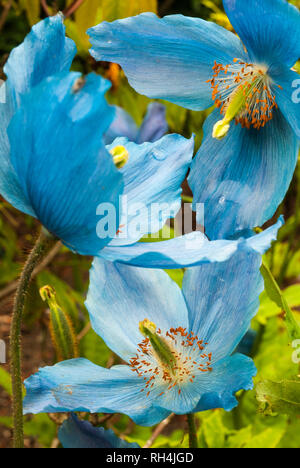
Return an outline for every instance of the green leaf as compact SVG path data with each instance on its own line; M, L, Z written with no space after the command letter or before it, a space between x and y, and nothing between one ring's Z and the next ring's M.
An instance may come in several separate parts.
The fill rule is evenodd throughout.
M279 427L274 426L273 428L269 428L255 436L243 447L245 448L276 448L280 442L285 432L285 428Z
M296 381L285 381L279 382L265 381L258 384L256 390L257 394L257 398L260 403L260 410L267 414L278 413L293 415L300 415L300 380Z
M280 308L285 312L285 316L286 324L291 340L293 341L300 338L300 327L297 322L286 300L270 270L264 261L261 268L261 272L264 278L265 284L265 289L268 295L273 302Z
M227 431L226 427L223 425L221 413L220 411L214 411L208 418L203 421L203 425L202 427L204 435L208 448L224 448L225 442L225 438Z
M10 374L1 367L0 368L0 385L11 397L12 393L11 382Z
M244 448L249 441L252 437L252 427L251 425L245 428L244 428L230 436L228 438L227 444L228 448Z
M105 367L111 354L111 352L102 339L91 329L80 341L80 355L86 358L97 365Z

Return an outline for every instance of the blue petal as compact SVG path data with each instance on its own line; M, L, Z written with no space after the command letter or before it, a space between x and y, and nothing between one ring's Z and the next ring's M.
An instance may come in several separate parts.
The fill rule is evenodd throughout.
M199 402L194 411L195 412L204 411L217 408L223 408L227 411L230 411L239 404L238 403L234 395L240 390L249 390L253 388L253 378L256 374L256 369L253 362L250 358L236 353L234 356L225 358L217 364L213 366L213 372L203 375L202 382L198 384L202 386L202 394Z
M116 146L124 145L129 153L129 162L119 171L123 174L124 184L123 202L124 206L120 226L120 235L109 245L116 246L133 244L148 233L157 233L164 225L169 218L174 218L181 207L181 186L184 181L193 157L194 143L194 138L188 140L179 135L168 135L153 143L145 143L141 145L122 139L118 139L107 149L109 150Z
M166 110L165 106L157 102L149 104L148 108L147 113L139 131L137 138L137 143L152 142L158 141L161 138L167 133L168 129L168 124L166 120Z
M281 111L300 140L300 78L299 74L285 67L278 67L270 73L277 86L272 86L276 96L276 101ZM277 89L279 85L281 88Z
M193 162L189 179L189 183L193 191L195 203L204 203L205 209L205 226L207 235L210 239L227 238L234 235L240 231L262 225L272 217L285 195L291 182L297 161L299 144L296 136L280 112L276 111L272 120L263 128L259 131L252 128L249 130L238 125L232 124L228 134L222 141L212 138L212 130L214 125L220 118L219 110L215 110L208 118L204 126L204 139L201 147Z
M298 9L284 0L223 0L225 10L235 30L244 43L252 60L258 62L265 62L270 65L276 63L284 63L289 66L293 66L300 56L300 14Z
M138 345L144 339L139 330L139 323L146 318L154 322L164 333L173 327L188 328L188 315L186 305L180 289L165 272L157 270L148 270L131 267L116 263L106 262L100 259L95 259L90 275L90 286L86 303L93 328L104 340L112 350L126 361L136 356Z
M226 261L236 251L238 243L237 241L223 241L209 242L205 236L200 232L196 232L163 242L141 242L128 246L115 247L109 246L105 247L98 255L109 261L116 261L130 265L147 268L172 269L177 269L182 267L195 266L205 263Z
M22 189L10 160L10 146L7 134L7 129L10 121L17 108L19 101L20 95L29 91L31 87L36 85L46 77L69 69L76 51L75 44L69 39L65 37L65 29L62 15L58 15L46 19L35 25L22 44L12 51L6 64L4 70L8 78L5 84L6 98L4 103L0 103L0 192L3 197L21 211L34 216L34 211Z
M206 82L212 75L212 69L215 60L219 63L231 63L233 58L237 57L246 60L246 55L240 41L234 34L211 22L207 22L197 18L190 18L179 15L170 16L160 19L152 13L145 13L138 16L110 23L104 22L88 31L93 47L90 53L98 60L105 60L118 63L122 66L131 84L139 93L144 94L152 98L162 98L188 108L196 110L203 110L212 104L210 84Z
M8 130L11 146L11 159L23 190L37 217L48 230L62 240L67 246L81 254L94 255L111 240L110 236L105 239L98 237L96 230L99 219L96 213L99 204L104 202L113 204L118 214L118 202L123 187L122 176L113 163L112 158L107 152L102 142L102 136L112 120L113 110L106 104L105 93L109 86L107 81L94 74L88 76L83 87L76 92L73 87L79 75L71 73L49 78L33 89L31 93L23 98L23 105L15 115Z
M261 255L255 252L247 252L242 248L226 262L215 264L210 264L188 270L184 277L183 284L183 291L189 310L189 328L202 340L208 344L204 352L212 354L212 361L216 362L232 354L249 328L252 319L255 315L259 307L259 297L264 288L264 283L260 272L261 262Z
M15 111L15 101L8 82L1 86L5 86L5 102L0 103L0 194L9 202L21 211L33 216L35 215L29 201L25 195L19 181L10 159L10 145L7 133L7 129Z
M130 246L113 247L109 246L105 247L99 255L103 258L109 261L116 261L130 265L146 268L175 269L184 267L199 266L207 263L222 262L227 260L240 248L247 250L253 250L261 254L267 251L272 241L276 239L278 229L283 225L282 217L277 224L257 235L250 238L227 241L225 240L210 241L200 232L194 232L168 241L151 243L137 243Z
M78 411L96 413L112 413L116 412L126 414L132 418L136 424L153 425L168 417L169 411L153 407L151 399L147 398L142 390L145 384L128 366L117 366L110 369L101 368L84 359L75 359L60 363L52 367L45 367L25 381L26 393L24 401L24 413L61 412L73 412Z
M35 25L25 39L23 43L12 51L6 64L4 70L12 87L17 95L26 93L33 87L37 85L44 79L52 75L69 70L73 59L76 53L76 47L74 43L71 39L65 37L65 27L63 23L63 16L59 14L55 16L49 17Z
M111 125L106 133L104 137L105 144L108 145L112 144L115 139L121 137L126 137L130 141L136 141L138 133L138 128L131 116L120 107L116 106L115 109L115 117Z
M141 448L137 443L129 443L117 437L112 430L106 430L102 427L97 428L87 421L79 420L76 415L72 414L67 421L64 422L60 428L58 433L58 437L63 447L68 449L89 448L97 449L100 448Z

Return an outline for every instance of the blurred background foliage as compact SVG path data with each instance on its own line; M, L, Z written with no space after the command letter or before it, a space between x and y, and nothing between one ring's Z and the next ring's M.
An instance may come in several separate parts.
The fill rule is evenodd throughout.
M243 351L254 357L258 370L255 389L250 392L239 392L240 405L230 414L220 410L201 413L197 417L200 446L204 448L300 448L300 395L299 368L292 360L292 347L291 330L287 329L284 318L286 310L295 321L300 321L300 168L298 168L289 192L274 219L280 214L285 214L286 224L280 231L279 240L266 256L265 263L281 288L281 292L262 293L260 311L252 324L253 331L244 344ZM133 91L119 67L113 64L95 62L88 54L89 44L86 29L104 20L111 21L151 10L161 15L179 13L214 21L226 28L231 29L220 0L95 0L77 1L69 0L0 0L0 64L2 68L12 48L18 45L37 21L60 10L66 13L67 34L77 43L78 51L73 68L84 73L96 71L112 81L112 89L108 96L110 102L126 109L138 124L142 122L149 100ZM28 300L23 330L23 373L26 378L40 366L51 365L59 360L55 340L51 341L51 315L47 305L39 296L39 288L49 284L55 289L59 306L72 325L72 333L76 335L79 355L87 358L99 365L110 367L121 362L91 329L84 301L88 285L88 273L92 259L76 256L59 244L49 253L42 270L36 271ZM19 213L0 198L0 338L8 342L12 299L21 265L37 234L38 227L35 221ZM113 429L117 435L147 447L187 447L186 418L174 416L155 430L136 426L124 415L93 415L81 414L82 418L88 419L94 424ZM39 415L26 417L25 430L27 447L60 447L56 431L66 415ZM170 131L189 136L195 132L198 147L201 143L203 123L208 112L193 112L165 103ZM11 392L8 366L0 366L0 447L9 447L11 435L11 421L9 409ZM183 270L168 272L181 287ZM186 183L183 190L185 199L192 196ZM161 232L161 238L169 231L172 227ZM294 4L300 8L300 0L293 0Z

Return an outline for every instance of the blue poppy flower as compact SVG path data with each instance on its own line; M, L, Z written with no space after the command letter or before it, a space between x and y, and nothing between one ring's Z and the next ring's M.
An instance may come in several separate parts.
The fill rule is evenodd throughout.
M59 14L36 25L21 45L12 52L5 67L7 78L6 87L7 101L0 105L0 113L3 118L0 124L0 194L18 209L38 219L49 232L64 242L71 249L83 255L97 255L116 235L119 228L120 210L120 197L125 195L131 203L138 202L148 208L154 203L165 204L173 210L175 216L181 206L181 185L184 180L193 155L194 139L187 140L179 135L168 135L154 143L137 144L124 139L115 141L111 146L105 147L103 137L114 118L114 108L107 104L105 95L110 86L109 82L93 73L82 80L80 74L68 72L75 51L73 42L66 38L62 18ZM114 218L110 230L101 236L97 228L103 219L101 207L110 205L113 209ZM153 215L153 232L159 230L169 216L169 210L164 208L161 213ZM148 222L139 234L127 239L128 243L137 242L151 227ZM127 223L134 222L134 213ZM129 159L126 165L120 168Z
M97 366L85 359L77 359L63 362L51 367L42 368L25 382L27 392L24 402L25 413L78 411L123 413L131 417L137 424L151 426L166 418L170 413L183 414L217 408L231 410L238 404L233 394L242 389L251 390L256 369L251 359L240 354L233 354L238 344L246 333L259 306L259 296L263 289L263 280L260 273L261 255L253 251L241 248L226 262L191 268L185 273L182 291L164 271L136 268L96 259L91 272L89 293L86 303L94 330L101 336L110 348L128 364L105 369Z
M219 109L215 109L205 123L203 143L193 163L189 179L195 202L205 203L206 213L206 231L210 239L229 238L237 233L262 224L271 218L287 192L296 166L300 134L300 105L295 96L295 85L298 74L291 68L300 57L300 14L297 8L282 0L223 0L224 7L233 26L240 38L214 23L178 15L161 18L149 13L111 23L104 22L88 31L93 47L90 52L95 58L119 63L123 68L132 86L139 92L153 98L162 98L192 110L203 110L215 103Z
M133 141L139 144L146 142L154 142L160 139L168 130L168 125L166 119L166 107L157 102L149 104L147 112L143 122L139 129L131 116L121 108L117 106L115 107L116 115L114 120L104 137L106 146L112 143L117 137L126 137L129 141Z
M97 449L98 448L118 448L122 449L129 448L141 448L137 443L129 443L117 437L112 430L106 430L101 427L97 428L87 421L79 420L76 415L72 414L61 426L58 433L58 437L63 447L68 449L89 448Z

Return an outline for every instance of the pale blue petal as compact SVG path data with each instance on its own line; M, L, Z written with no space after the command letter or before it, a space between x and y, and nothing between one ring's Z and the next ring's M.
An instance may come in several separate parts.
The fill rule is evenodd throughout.
M270 73L275 83L273 90L275 94L277 103L281 111L292 128L299 140L300 138L300 78L299 74L285 67L278 67Z
M28 95L23 98L23 104L12 120L8 130L11 147L11 159L24 192L40 222L53 234L60 239L71 249L81 254L95 255L110 241L111 237L101 238L97 236L97 225L99 218L96 213L100 203L110 203L115 207L118 218L118 205L123 186L122 176L113 163L112 158L103 145L102 136L113 118L113 109L109 107L105 99L105 94L110 84L99 76L92 74L86 78L84 86L75 93L73 87L79 75L74 73L56 76L45 80Z
M194 203L204 203L206 233L210 239L227 238L234 235L240 231L262 225L271 218L282 201L290 185L297 162L299 144L296 136L280 112L276 111L272 120L263 128L259 131L252 128L249 130L233 123L227 136L222 141L212 138L213 125L220 119L220 112L216 109L207 119L204 126L204 139L201 147L192 165L189 182L194 195Z
M146 142L155 142L161 138L167 133L168 129L168 124L166 118L166 107L158 102L152 102L148 107L147 113L139 131L136 142L140 144Z
M65 361L50 367L41 368L38 372L25 381L26 393L24 401L24 414L34 414L46 412L76 412L74 411L97 413L122 413L131 417L135 423L150 426L156 424L168 416L169 411L153 407L151 399L145 397L144 392L140 392L145 386L144 380L139 378L128 366L117 366L110 369L105 369L95 365L85 359L76 359Z
M199 402L194 411L195 412L204 411L217 408L223 408L227 411L230 411L239 404L234 395L240 390L251 390L253 387L253 379L257 372L253 362L250 358L236 353L235 355L224 359L213 366L213 371L202 376L202 382L198 384L202 386L202 394Z
M158 270L147 270L104 261L96 258L90 273L90 285L86 305L89 312L92 325L97 334L101 336L109 347L127 362L136 355L138 346L144 339L139 330L139 323L145 319L152 321L164 332L168 331L173 327L188 328L188 314L185 302L180 289L177 285L165 272Z
M223 0L225 10L235 30L244 43L252 60L258 62L266 63L269 65L276 63L284 63L291 67L300 58L300 14L297 8L284 0Z
M182 190L181 186L184 181L193 157L194 145L194 138L187 140L181 135L168 135L153 143L145 143L141 145L122 139L117 139L108 149L121 145L125 146L129 154L129 160L120 171L123 177L124 183L123 201L124 205L120 226L120 233L116 239L111 242L110 246L128 245L136 242L148 233L157 233L164 225L169 218L174 218L181 208L181 196Z
M111 125L106 133L104 137L104 141L106 145L112 144L115 139L121 137L126 137L130 141L136 141L138 134L138 128L131 116L125 111L121 108L115 105L115 117Z
M249 328L252 319L257 313L259 306L259 297L264 289L264 283L260 271L262 259L260 254L253 252L247 252L242 248L226 262L215 264L209 264L189 269L184 276L183 285L183 291L189 310L189 328L204 342L208 343L205 349L205 353L212 353L212 363L216 362L225 357L232 354Z
M212 96L210 84L205 82L211 78L215 60L219 63L231 63L232 59L236 57L247 60L243 47L240 41L234 34L211 22L207 22L198 18L191 18L180 15L168 16L161 19L151 13L145 13L138 16L117 21L110 23L104 22L88 31L92 45L91 53L95 59L119 63L125 71L131 85L140 93L152 98L162 98L188 108L196 110L203 110L212 104Z
M76 415L72 414L61 426L58 433L58 437L63 447L67 449L90 448L95 449L104 448L108 449L115 448L123 449L128 448L141 448L137 443L129 443L116 436L112 430L106 430L102 427L95 427L87 421L80 420Z
M238 243L237 241L222 241L209 242L205 236L200 232L194 232L177 238L161 242L139 242L133 245L116 247L108 246L103 249L98 255L109 261L116 261L130 265L146 268L173 269L177 269L183 267L196 266L205 263L226 261L236 251Z
M101 257L109 261L116 261L130 265L146 268L173 269L202 265L207 263L222 262L227 260L240 248L247 250L251 249L261 254L265 253L269 248L273 240L276 240L277 232L283 224L283 218L279 219L278 223L259 234L246 239L209 241L202 232L194 232L168 241L151 243L149 242L137 243L130 246L113 247L109 246L105 247L99 254Z
M23 94L29 91L33 87L37 85L44 79L52 75L69 70L74 57L76 53L76 47L73 41L65 36L65 27L63 23L63 16L59 14L55 16L49 17L35 25L25 39L23 43L12 51L6 64L4 70L12 87L17 95Z

